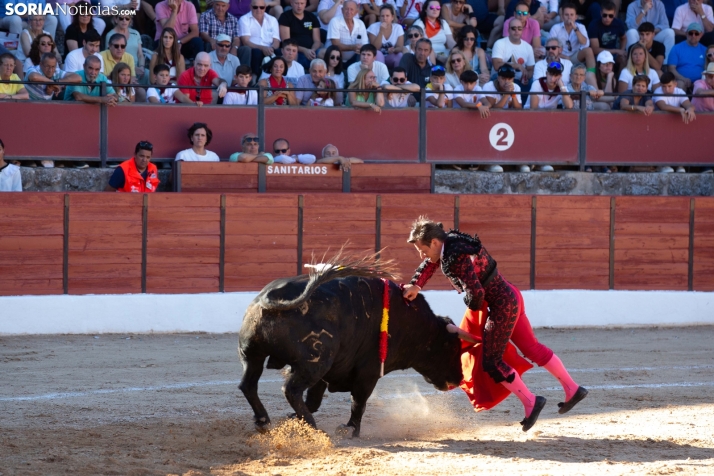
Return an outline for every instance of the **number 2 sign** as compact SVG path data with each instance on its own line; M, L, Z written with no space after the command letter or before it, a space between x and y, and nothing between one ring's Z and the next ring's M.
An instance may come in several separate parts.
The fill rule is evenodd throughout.
M498 151L504 151L510 148L514 144L515 136L513 129L507 123L498 123L492 127L489 133L489 138L491 146Z

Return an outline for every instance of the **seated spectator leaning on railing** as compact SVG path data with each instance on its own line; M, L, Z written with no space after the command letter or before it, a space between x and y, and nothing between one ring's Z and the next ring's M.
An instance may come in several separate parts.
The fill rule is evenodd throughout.
M689 100L685 95L685 91L677 87L677 81L674 75L670 72L665 72L660 79L660 87L654 91L653 101L657 110L669 112L681 115L683 122L686 124L696 119L695 109ZM662 94L674 94L683 95L678 97L674 96L659 96Z
M353 157L344 157L340 155L337 147L331 144L327 144L322 150L322 158L318 159L315 163L326 163L339 164L342 171L349 171L351 168L351 164L359 163L363 163L363 160Z
M16 165L5 162L4 156L5 150L3 141L0 139L0 192L22 192L22 183L20 167Z
M86 58L93 56L97 57L100 61L100 72L106 72L103 58L99 53L101 37L96 31L93 30L88 32L83 46L73 51L66 55L64 67L66 72L78 72L83 69Z
M178 103L195 104L202 107L202 102L194 102L177 88L170 84L170 69L168 65L164 64L158 64L154 67L153 74L155 78L155 87L147 89L147 100L149 103L172 104Z
M118 103L118 98L113 88L108 83L107 77L100 72L101 62L96 56L89 56L85 61L83 69L77 73L80 77L81 83L97 84L89 86L77 85L68 86L65 91L64 101L79 101L90 104L105 104L109 106L114 106ZM105 91L107 95L101 96L101 83L107 84Z
M132 103L136 101L136 92L135 88L128 86L132 81L131 70L128 64L120 62L116 64L109 77L110 80L117 95L119 103L126 102Z
M692 101L697 112L714 112L714 63L709 63L706 70L703 73L704 79L697 80L694 84L693 94L698 95L703 95L706 97L694 97Z
M534 82L531 88L531 93L543 93L535 95L529 95L524 107L526 109L555 109L561 106L565 109L572 109L573 103L570 95L566 95L557 94L566 92L567 88L562 78L564 67L560 62L555 61L549 64L546 70L546 78L540 78Z
M217 73L211 69L211 60L209 54L205 52L201 52L196 55L194 66L186 70L178 79L178 85L183 93L187 95L192 101L207 104L215 103L218 97L223 98L227 92L227 85L226 81L219 77ZM193 89L197 86L202 87L207 87L212 86L217 88L217 98L213 93L213 89Z
M293 84L289 82L283 77L288 68L287 61L281 57L275 57L265 66L264 71L269 72L270 76L266 79L260 80L258 84L264 86L264 101L265 105L273 105L282 106L297 105L298 102L294 92L289 90L275 90L271 88L294 88Z
M419 86L408 81L404 68L398 66L394 68L391 78L390 83L382 86L385 98L386 106L392 108L398 108L413 107L417 104L414 94L418 94L420 90Z
M252 80L252 72L250 66L246 65L241 65L236 68L235 75L232 82L232 86L224 98L223 105L258 105L258 91L246 89L249 87Z
M327 71L326 64L322 59L317 58L311 61L309 69L309 74L306 74L298 78L295 88L299 89L311 89L316 90L320 84L324 82ZM308 105L313 95L313 91L295 91L295 96L299 105ZM343 96L340 92L340 98Z
M0 80L7 81L21 81L21 78L16 74L14 72L17 60L13 54L9 53L0 54ZM29 95L23 84L4 83L0 83L0 99L13 99L18 100L29 99ZM8 120L7 116L5 119Z
M379 92L379 85L376 80L376 76L374 72L369 69L360 70L354 82L349 85L349 89L366 90L371 90L368 92L348 92L347 105L359 109L367 109L381 114L381 109L384 105L384 100L383 95Z
M632 80L632 88L625 91L623 93L635 95L620 95L613 104L613 110L619 110L637 113L647 116L651 115L654 110L654 104L648 92L650 81L649 76L637 74Z
M231 37L225 34L220 34L215 39L215 49L209 53L211 61L211 69L217 73L227 84L231 84L237 67L241 65L241 63L237 56L230 53L231 49Z
M199 52L203 50L203 42L199 37L198 17L195 6L189 1L183 0L164 0L155 5L156 36L154 40L159 41L161 32L166 28L173 28L177 34L178 38L176 40L180 46L182 54L189 59L193 59Z
M438 65L431 68L430 82L426 86L426 107L447 108L451 107L453 96L447 92L454 90L446 81L446 72L443 66Z
M461 73L460 78L460 85L454 89L453 100L452 104L454 108L472 109L477 110L482 118L486 118L490 116L490 104L486 101L480 100L480 94L482 90L478 83L478 76L475 71L468 70ZM464 92L459 95L458 92Z
M288 140L283 138L279 138L273 142L274 163L285 164L291 164L298 163L307 165L315 163L316 157L311 154L300 154L294 155L292 154Z
M26 80L37 84L29 84L25 86L32 100L50 100L60 98L64 93L65 86L53 84L57 82L79 83L82 80L78 74L65 72L58 67L58 59L54 52L44 53L38 66L34 66L26 71Z
M192 147L178 153L175 160L180 161L213 162L219 162L219 158L215 153L205 149L210 143L212 139L212 132L205 123L195 123L188 129L187 134Z
M687 91L691 90L693 82L701 78L701 72L705 66L705 56L707 48L699 42L702 35L702 26L698 23L691 23L687 28L687 36L686 41L679 43L673 47L667 60L667 65L669 72L673 73L677 80L680 88Z
M292 0L291 4L292 8L283 12L278 19L281 40L283 41L289 38L297 41L299 51L297 61L305 68L309 68L311 61L317 58L317 52L322 45L320 35L320 23L317 17L314 13L305 10L308 0Z
M590 85L585 82L586 73L586 69L584 65L580 64L572 68L571 73L571 81L567 85L567 91L575 93L570 97L573 101L573 108L578 109L581 107L580 102L580 91L586 91L586 109L591 110L595 109L600 110L609 110L610 106L608 102L600 102L600 99L604 97L604 91L596 88ZM605 51L600 54L609 53L610 52Z
M153 146L150 142L142 141L136 145L133 157L119 164L110 178L104 191L147 193L156 191L160 182L157 167L151 161Z
M229 158L229 162L241 162L246 163L250 162L263 163L267 165L273 164L274 160L272 154L259 151L259 137L254 133L247 133L242 136L241 141L241 148L242 152L233 153Z
M251 58L250 65L253 71L257 72L260 71L264 57L269 57L274 55L276 50L280 45L280 36L279 25L276 18L266 13L266 4L265 0L252 0L250 12L240 17L239 21L242 43L251 49Z

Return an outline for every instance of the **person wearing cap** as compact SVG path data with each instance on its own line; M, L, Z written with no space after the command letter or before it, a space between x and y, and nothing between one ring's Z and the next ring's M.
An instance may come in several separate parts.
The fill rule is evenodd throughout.
M524 108L527 109L556 109L560 105L565 109L573 109L573 102L570 95L560 95L559 93L566 92L567 88L562 78L564 69L563 65L556 61L549 64L546 70L546 78L540 78L532 84L531 93L542 93L544 94L529 95Z
M653 39L657 42L664 45L664 56L666 57L675 43L675 32L670 26L665 7L661 0L635 0L627 6L626 23L628 29L626 33L628 49L633 44L639 41L642 42L642 31L650 32L649 26L646 30L641 29L646 24L651 25L651 31L653 35Z
M259 151L259 137L254 133L245 133L241 139L241 146L242 152L230 155L229 162L234 162L249 163L247 162L264 163L269 166L274 163L273 154Z
M702 95L706 97L695 97L691 100L696 112L714 112L714 62L709 64L703 72L704 79L700 79L694 82L693 93L695 95Z
M630 45L630 40L628 36L628 48L630 48L633 44L638 42L644 46L647 51L648 61L650 68L654 69L660 75L662 74L664 67L665 59L671 48L667 49L664 44L656 40L655 27L652 23L644 22L638 27L639 41L635 40ZM674 38L673 34L672 32L672 38Z
M616 92L618 88L617 81L615 77L614 66L614 59L610 53L605 51L598 54L595 77L596 81L596 89L601 90L605 93L612 93ZM603 96L599 99L601 103L611 103L615 100L615 96Z
M561 63L564 67L563 78L562 76L563 82L567 85L570 80L570 72L573 64L569 59L562 57L562 45L560 40L556 38L549 38L546 42L546 58L535 63L533 76L534 81L546 76L546 71L548 64L556 61Z
M516 71L510 64L506 63L499 68L496 80L490 81L483 86L481 100L487 103L490 109L522 109L522 105L520 96L521 88L515 82ZM485 171L503 173L503 168L499 165L495 164L487 167ZM521 172L529 172L530 168L526 165L521 165Z
M582 24L577 22L577 7L572 3L565 3L560 6L562 22L553 26L550 31L550 38L558 38L564 46L563 55L575 62L584 62L590 72L594 72L595 64L595 56L590 44L586 27Z
M601 18L594 18L588 27L588 33L593 54L597 56L601 51L609 51L614 57L619 70L625 66L627 58L626 47L626 24L616 17L617 6L612 1L606 1L601 8Z
M494 71L498 71L501 66L505 64L509 64L515 72L515 80L518 81L523 89L527 90L532 77L535 63L534 52L532 46L521 39L523 30L523 22L519 19L515 18L510 21L509 28L509 34L507 38L503 38L495 42L492 52L492 62Z
M228 12L230 0L214 0L213 5L211 9L201 14L199 21L199 35L202 40L210 45L211 50L216 50L216 45L219 35L228 35L231 45L231 53L236 53L240 44L240 30L238 18Z
M135 152L133 157L121 163L114 171L104 191L119 192L152 193L156 191L160 182L158 175L157 167L151 163L151 159L153 151L153 144L147 141L140 141L135 148Z
M704 68L707 48L699 42L703 32L702 26L698 23L691 23L687 28L687 40L676 45L671 51L667 61L668 70L674 74L678 81L680 88L686 90L691 89L693 82L701 78L701 72Z
M700 31L702 34L701 43L707 46L714 43L714 14L711 6L703 4L703 0L689 0L688 3L679 6L675 11L672 23L672 28L677 36L681 38L687 36L688 38L689 28L693 22L700 26Z
M438 65L431 68L430 82L425 87L426 91L426 107L447 108L451 106L453 96L447 92L454 90L446 81L446 72L443 66Z
M220 78L227 82L225 84L231 84L236 70L241 63L237 56L230 54L232 42L232 38L226 34L219 34L215 39L214 49L209 54L211 61L211 69L217 73Z

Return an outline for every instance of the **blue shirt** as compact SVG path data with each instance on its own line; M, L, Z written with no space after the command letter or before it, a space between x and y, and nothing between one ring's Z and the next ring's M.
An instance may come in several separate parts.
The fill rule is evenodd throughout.
M705 56L707 48L699 43L695 48L685 41L675 45L671 50L667 62L668 65L675 66L678 73L694 82L701 78L704 67Z
M72 85L67 87L65 93L64 100L69 101L74 101L73 92L78 92L90 96L99 97L101 89L99 83L109 83L107 78L104 74L100 73L94 82L98 85L92 87L86 86ZM82 83L88 83L84 70L77 71ZM113 94L116 92L109 84L106 88L106 94Z

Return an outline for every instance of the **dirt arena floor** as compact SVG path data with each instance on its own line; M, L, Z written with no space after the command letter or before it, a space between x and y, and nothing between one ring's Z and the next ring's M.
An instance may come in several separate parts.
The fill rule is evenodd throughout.
M392 373L380 382L365 415L361 440L326 438L321 434L308 434L309 442L284 432L257 439L254 435L250 409L237 388L242 370L236 354L237 336L203 334L0 337L0 473L4 475L142 475L146 474L219 475L446 475L506 473L535 475L618 474L714 474L714 327L577 329L538 329L538 337L557 352L579 383L589 388L591 394L568 415L557 415L557 403L563 395L556 381L539 368L527 373L524 380L535 391L549 400L535 428L525 435L521 430L522 406L513 396L493 410L476 414L460 390L438 393L413 371ZM331 435L349 416L349 395L329 393L316 417L319 428ZM291 411L281 392L281 374L267 370L261 381L260 394L275 424Z

